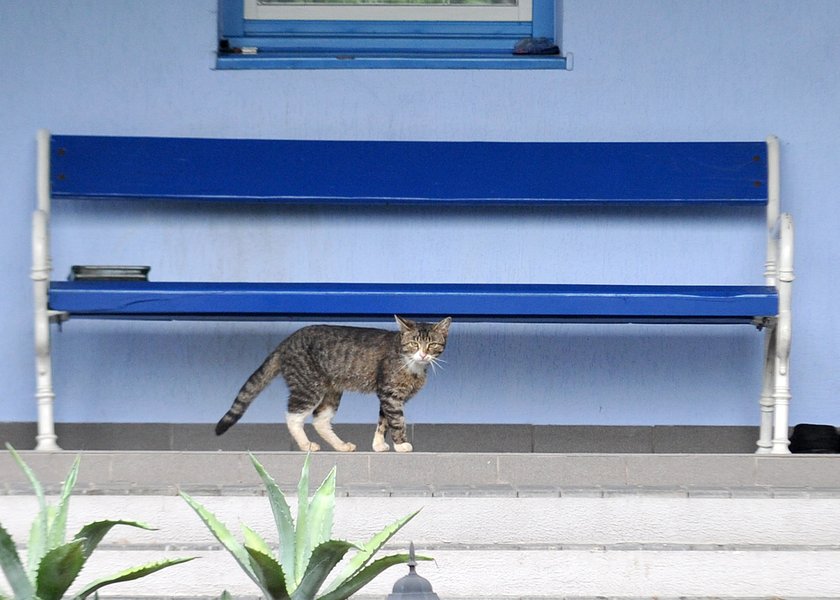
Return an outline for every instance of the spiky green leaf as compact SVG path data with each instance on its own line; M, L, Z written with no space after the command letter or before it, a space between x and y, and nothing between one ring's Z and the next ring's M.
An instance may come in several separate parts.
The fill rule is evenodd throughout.
M288 600L289 596L286 585L285 575L281 567L271 554L262 551L254 547L246 546L246 550L250 556L252 568L260 581L260 587L267 596L269 600Z
M193 498L184 492L180 492L181 496L202 520L214 536L228 551L234 558L246 574L259 585L259 582L251 567L250 558L245 548L230 532L224 524L220 522L216 516Z
M242 528L245 548L253 548L270 556L274 555L271 548L262 536L245 524L242 524Z
M154 530L154 528L146 524L134 521L120 520L103 520L87 524L74 536L73 540L84 539L85 543L83 548L85 558L89 558L92 553L104 537L114 526L123 525L148 530Z
M302 467L297 490L298 496L297 517L295 531L295 564L294 579L296 587L302 581L303 575L313 549L309 542L308 527L308 507L309 477L311 454L307 453Z
M315 597L321 586L329 574L342 559L348 550L356 546L352 543L340 540L330 540L319 545L312 552L310 558L306 564L303 576L300 583L292 594L292 600L310 600Z
M348 579L344 580L340 585L321 596L318 596L318 600L344 600L354 594L387 569L395 565L407 563L410 559L410 554L399 554L382 557L376 560L365 567ZM427 557L417 556L415 560L432 560Z
M231 595L230 594L227 590L224 590L220 596L220 600L233 600Z
M368 541L360 545L360 551L353 556L337 578L327 587L326 592L329 592L339 587L347 580L352 577L367 564L379 549L397 532L420 512L421 508L403 517L388 525L369 539Z
M80 463L80 456L77 455L71 468L64 482L62 492L54 513L50 518L47 542L48 547L53 548L63 544L66 540L66 526L70 497L75 486L77 480Z
M13 540L6 530L0 524L0 567L4 573L9 584L16 598L28 600L34 597L35 592L32 583L27 574L19 557Z
M47 542L46 542L48 518L45 511L39 513L33 521L30 528L28 545L27 550L27 571L31 579L34 579L37 573L38 565L43 557L47 550Z
M38 498L40 506L43 508L45 505L45 498L43 488L34 473L24 461L17 451L9 443L5 443L6 448L10 453L13 458L29 480Z
M286 575L287 591L292 592L295 578L295 527L288 502L272 477L268 474L263 466L254 455L249 453L253 465L265 485L278 533L279 548L278 553L279 562Z
M336 467L333 467L323 481L309 502L307 514L308 546L313 548L330 539L334 520L336 482Z
M86 559L84 552L85 539L79 539L54 548L46 553L40 563L36 580L36 594L39 600L60 600L66 591L75 580L85 563Z
M113 584L135 580L152 574L165 568L193 560L196 557L183 557L185 558L166 559L127 569L114 575L102 578L93 582L80 591L76 597L78 600L83 600L103 587Z
M285 575L274 557L272 552L266 541L257 533L247 525L243 524L242 527L244 539L244 546L250 557L252 568L264 594L267 594L269 598L277 595L277 590L271 591L265 586L273 582L273 576L269 573L265 572L261 572L261 569L271 569L271 564L276 565L276 570L280 572L283 587L282 594L284 597L288 597L288 591L286 587ZM271 559L270 563L261 558L262 554ZM256 558L254 553L257 553Z
M39 506L39 511L31 526L28 544L28 557L27 564L28 572L33 579L41 559L48 549L47 541L49 532L49 521L48 510L42 485L34 473L18 453L10 444L6 442L5 447L28 479L38 500Z

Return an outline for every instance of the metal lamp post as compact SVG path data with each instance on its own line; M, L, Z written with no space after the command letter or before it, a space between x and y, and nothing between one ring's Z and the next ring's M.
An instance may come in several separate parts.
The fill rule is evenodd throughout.
M397 580L393 587L392 593L388 595L386 600L440 600L438 595L433 591L430 582L416 573L416 569L417 563L415 557L415 550L413 542L411 542L409 552L409 574Z

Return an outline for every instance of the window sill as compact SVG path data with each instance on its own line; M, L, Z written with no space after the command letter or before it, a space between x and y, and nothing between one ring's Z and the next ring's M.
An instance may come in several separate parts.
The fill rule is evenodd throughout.
M223 70L279 69L453 69L560 70L571 69L571 60L559 55L462 54L364 54L360 53L348 55L264 52L259 54L221 54L217 56L216 69Z

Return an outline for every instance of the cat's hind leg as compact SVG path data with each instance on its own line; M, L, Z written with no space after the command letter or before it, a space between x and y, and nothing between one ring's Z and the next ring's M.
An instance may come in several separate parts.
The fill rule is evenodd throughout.
M302 451L309 451L314 452L320 450L320 446L316 443L309 440L304 430L304 423L310 412L298 413L286 412L286 421L288 429L292 437Z
M329 444L337 451L346 452L351 452L356 449L356 445L352 443L343 441L339 437L334 431L332 425L332 420L336 413L341 397L341 392L328 392L324 397L320 404L315 408L313 415L313 425L317 433Z
M319 444L310 441L304 430L304 423L307 418L320 403L320 397L305 388L289 383L290 391L286 416L287 427L293 439L301 450L314 452L320 450Z

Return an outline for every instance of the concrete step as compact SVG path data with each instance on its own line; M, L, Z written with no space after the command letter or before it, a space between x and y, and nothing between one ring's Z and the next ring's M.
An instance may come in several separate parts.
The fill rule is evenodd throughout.
M325 473L333 466L338 467L337 484L345 494L486 495L572 494L579 493L635 493L639 491L687 495L712 492L754 495L817 493L840 488L840 455L676 454L605 454L417 452L407 454L362 452L347 453L321 452L312 455L312 473ZM260 482L246 452L84 451L77 487L78 493L173 493L178 488L203 489L209 494L259 487ZM58 486L78 453L72 452L47 453L27 451L21 453L46 486ZM295 490L304 456L299 452L258 452L257 456L281 486ZM0 451L0 491L28 490L27 481L7 452Z
M338 462L339 488L333 537L362 542L390 521L420 508L420 514L390 541L385 551L402 551L414 540L419 553L435 557L435 563L421 563L418 568L441 598L516 598L840 598L840 490L838 457L803 457L615 455L495 455L483 454L407 455L313 455L313 484ZM238 453L164 453L84 453L78 491L70 507L70 531L101 518L131 518L151 523L159 530L114 529L93 557L78 583L165 556L200 556L197 560L140 580L105 589L102 598L210 598L227 589L238 598L256 597L258 591L175 491L179 481L236 533L245 522L269 540L276 540L271 510L246 455ZM38 504L7 455L0 453L0 521L22 545ZM294 488L303 458L300 453L272 453L259 456L284 488L294 509ZM74 455L26 453L25 458L51 491L55 491ZM358 598L384 598L407 569L395 566L362 591Z
M840 597L840 520L835 518L840 504L840 492L836 498L687 498L656 496L514 498L510 497L462 498L426 497L344 497L337 499L334 538L365 541L383 525L421 507L421 513L388 544L388 551L401 551L413 540L421 553L435 557L436 563L421 563L419 568L442 598L580 597ZM113 531L95 554L82 581L165 556L201 556L200 560L165 571L145 580L113 588L119 595L188 597L207 596L225 589L238 596L254 595L254 587L179 497L154 495L106 496L84 495L72 499L70 531L96 519L128 517L152 524L159 529L152 532L123 528ZM268 502L263 496L220 495L197 498L235 532L245 522L269 540L277 539ZM25 540L38 504L33 496L9 495L0 497L0 515L15 540ZM364 595L384 597L403 570L395 567L366 589Z

